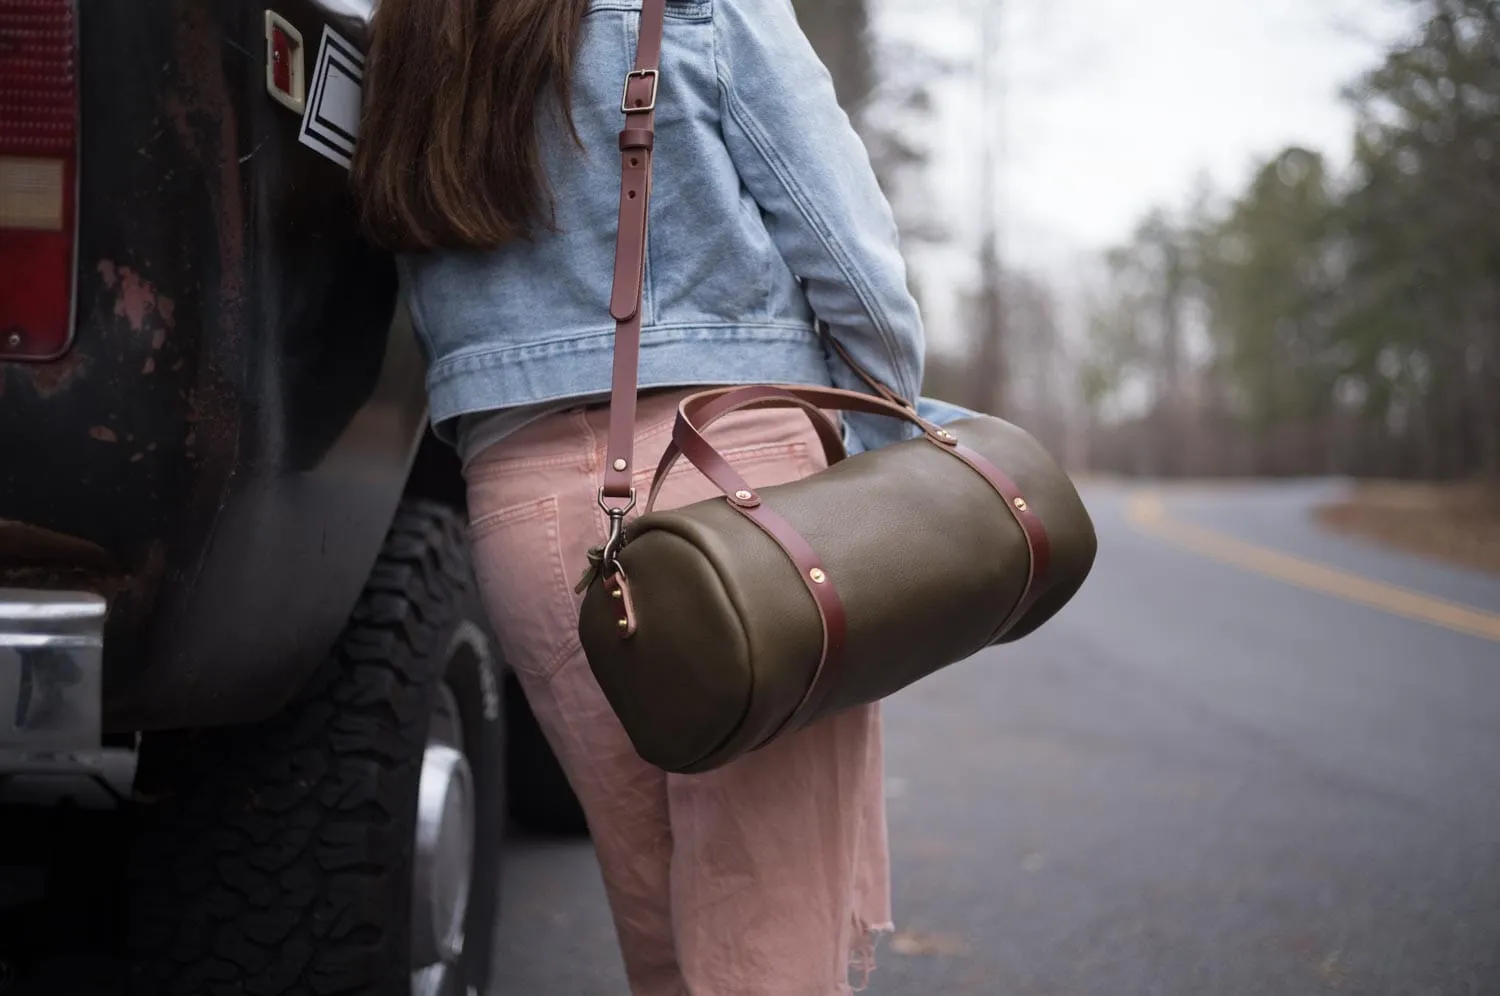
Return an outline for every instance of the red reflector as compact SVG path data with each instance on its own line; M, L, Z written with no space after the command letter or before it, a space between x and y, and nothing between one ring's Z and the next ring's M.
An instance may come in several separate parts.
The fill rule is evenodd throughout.
M273 82L276 89L282 93L290 95L292 90L292 67L291 62L293 45L283 29L275 28L272 37L272 58Z
M75 12L71 0L0 0L0 359L48 359L63 354L71 340L76 220L77 107Z
M268 8L265 13L266 63L266 87L269 94L279 103L300 115L305 109L306 87L303 62L303 36L287 19Z

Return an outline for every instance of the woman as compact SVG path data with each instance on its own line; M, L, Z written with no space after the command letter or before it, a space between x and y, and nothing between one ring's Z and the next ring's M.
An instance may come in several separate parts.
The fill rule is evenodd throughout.
M614 329L608 310L617 222L622 87L633 60L642 0L381 0L367 72L365 116L353 174L371 236L399 253L410 306L429 357L432 422L464 456L477 576L503 649L582 803L591 827L632 991L637 996L824 996L846 993L867 974L873 935L891 928L879 708L848 710L709 774L672 777L640 761L602 696L578 643L575 582L607 529L598 507ZM642 489L666 444L677 401L702 385L777 382L865 388L819 337L819 321L863 365L905 397L916 397L922 380L923 331L908 288L891 212L824 69L799 28L787 0L668 0L659 86L635 446ZM714 429L717 445L756 488L797 478L823 467L820 442L801 412L765 411L735 415ZM901 422L851 416L844 425L851 453L906 438ZM685 464L667 481L662 507L706 499L717 492Z

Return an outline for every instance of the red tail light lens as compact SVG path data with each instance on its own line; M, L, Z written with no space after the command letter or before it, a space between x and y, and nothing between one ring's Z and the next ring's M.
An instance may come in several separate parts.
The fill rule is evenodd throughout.
M75 259L78 108L76 18L73 0L0 0L0 360L45 360L65 353L72 336Z

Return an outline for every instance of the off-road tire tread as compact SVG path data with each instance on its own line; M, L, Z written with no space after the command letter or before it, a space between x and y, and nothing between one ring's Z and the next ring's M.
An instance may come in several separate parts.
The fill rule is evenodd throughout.
M142 746L136 793L141 799L130 878L132 991L140 996L405 996L410 992L408 922L415 792L442 655L436 646L473 589L462 520L444 505L404 503L338 647L292 703L275 718L254 726L148 736Z

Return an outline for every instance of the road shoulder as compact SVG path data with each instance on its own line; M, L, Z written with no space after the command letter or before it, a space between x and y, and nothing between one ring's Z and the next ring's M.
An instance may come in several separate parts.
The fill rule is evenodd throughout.
M1500 486L1471 483L1447 484L1392 482L1359 484L1343 498L1316 506L1313 517L1325 529L1347 536L1370 540L1405 552L1459 566L1500 575Z

